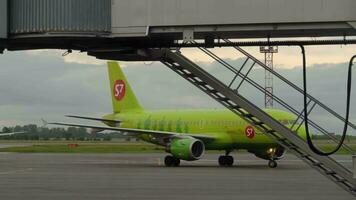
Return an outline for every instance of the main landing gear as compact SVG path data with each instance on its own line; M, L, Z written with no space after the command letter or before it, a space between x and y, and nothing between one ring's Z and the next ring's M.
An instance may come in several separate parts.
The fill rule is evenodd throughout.
M180 159L174 157L170 155L168 155L167 157L166 155L164 162L166 167L176 167L180 166Z
M220 166L225 167L231 167L234 163L234 158L231 156L229 156L230 151L226 151L226 154L224 156L220 156L218 160Z

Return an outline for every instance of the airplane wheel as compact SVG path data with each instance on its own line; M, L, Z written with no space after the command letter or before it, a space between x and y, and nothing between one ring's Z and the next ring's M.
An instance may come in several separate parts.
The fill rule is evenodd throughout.
M218 160L219 165L221 166L225 166L225 161L224 157L226 156L220 156Z
M180 159L176 158L174 158L174 165L175 167L179 167L180 165Z
M234 158L231 156L220 156L218 161L220 166L227 167L228 167L232 166L234 162Z
M271 159L268 163L268 166L271 168L276 168L278 165L276 161L272 160Z
M169 155L170 156L166 156L164 162L165 162L165 166L170 167L178 167L180 164L180 159L178 159L174 157Z
M226 159L227 163L226 161L227 166L232 166L234 162L234 158L231 156L226 156Z

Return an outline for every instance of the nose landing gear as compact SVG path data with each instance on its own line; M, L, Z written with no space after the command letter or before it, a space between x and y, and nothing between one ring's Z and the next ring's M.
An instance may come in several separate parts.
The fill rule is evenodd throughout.
M276 168L278 165L276 161L272 159L272 161L271 159L268 163L268 166L271 168Z
M278 160L277 155L277 148L271 148L267 150L267 154L268 154L270 158L268 164L269 167L272 168L276 168L278 165L276 161L277 158Z

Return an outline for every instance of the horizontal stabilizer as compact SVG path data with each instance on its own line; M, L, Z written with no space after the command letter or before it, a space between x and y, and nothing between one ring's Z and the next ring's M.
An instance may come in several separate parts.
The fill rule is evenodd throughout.
M0 137L5 136L12 136L13 135L25 133L26 132L14 132L10 133L0 133Z

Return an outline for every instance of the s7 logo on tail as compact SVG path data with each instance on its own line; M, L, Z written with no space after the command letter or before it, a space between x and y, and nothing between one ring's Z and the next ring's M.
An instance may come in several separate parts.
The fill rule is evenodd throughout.
M125 82L122 80L116 80L114 86L114 96L116 100L120 101L125 97L126 89Z

